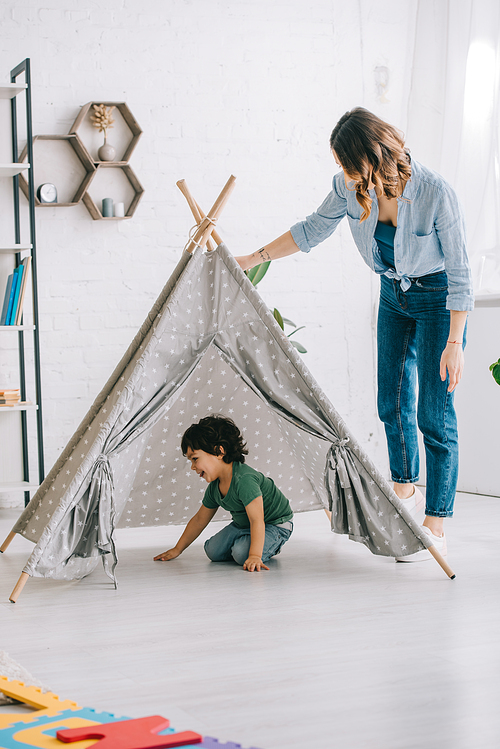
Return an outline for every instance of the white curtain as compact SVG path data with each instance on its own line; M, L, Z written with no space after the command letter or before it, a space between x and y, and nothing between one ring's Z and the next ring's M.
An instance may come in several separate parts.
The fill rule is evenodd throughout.
M494 295L500 297L500 121L499 113L500 51L500 0L419 0L418 4L407 120L407 141L416 158L442 174L455 187L463 206L466 219L469 253L477 296Z

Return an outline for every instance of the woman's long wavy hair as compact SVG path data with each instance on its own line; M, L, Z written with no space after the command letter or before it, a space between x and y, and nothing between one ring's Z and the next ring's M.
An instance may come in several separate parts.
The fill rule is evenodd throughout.
M366 220L370 214L372 201L368 192L368 186L370 181L374 184L377 195L384 195L389 198L401 197L405 185L411 176L411 166L408 149L405 148L403 134L398 130L364 108L358 107L343 115L333 130L330 140L330 146L337 157L345 173L352 178L357 200L363 210L360 221Z

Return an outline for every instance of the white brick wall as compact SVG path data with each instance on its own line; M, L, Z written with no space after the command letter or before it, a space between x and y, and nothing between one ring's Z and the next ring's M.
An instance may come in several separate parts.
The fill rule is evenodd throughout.
M335 166L327 145L332 127L345 110L361 103L402 127L406 101L407 56L416 0L348 3L343 0L276 0L102 0L98 5L82 0L3 0L0 11L4 39L0 53L0 77L7 82L10 69L27 56L32 61L34 134L65 133L86 101L126 101L145 132L130 161L146 192L132 221L94 223L84 207L37 209L37 224L46 460L49 469L129 343L177 261L192 223L191 215L174 182L184 177L197 199L207 210L231 172L238 177L236 189L220 221L220 232L235 254L247 253L265 244L315 208L329 189ZM385 464L385 441L375 413L373 322L377 283L360 260L345 226L332 238L308 256L296 256L276 263L260 288L266 301L305 328L298 337L310 351L304 357L312 372L371 456L380 464ZM377 101L373 69L382 63L390 69L389 103ZM6 241L11 240L12 227L3 209L0 225ZM0 125L7 128L8 112L2 108ZM0 284L4 282L4 265L0 265Z

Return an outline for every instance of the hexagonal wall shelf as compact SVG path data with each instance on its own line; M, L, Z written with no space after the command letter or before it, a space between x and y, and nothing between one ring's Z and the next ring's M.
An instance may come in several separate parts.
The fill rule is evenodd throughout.
M81 200L96 172L96 167L90 155L81 140L77 134L69 134L67 135L38 135L33 137L33 144L37 141L66 141L71 147L84 170L84 176L77 188L71 200L64 202L50 203L46 204L40 202L35 194L35 205L45 207L51 206L56 207L64 207L77 205ZM29 190L28 183L24 175L19 174L19 184L25 196L29 201ZM27 154L27 146L22 151L20 158L21 162L25 161Z
M137 178L131 167L127 164L121 164L114 162L103 162L98 164L97 174L101 174L111 169L121 169L133 191L133 197L123 217L104 217L96 202L87 190L83 196L83 202L94 220L114 220L127 219L132 217L142 196L144 189Z
M95 135L97 131L90 121L90 116L92 108L94 104L103 104L107 107L115 107L121 116L120 121L115 121L116 130L116 134L120 139L125 138L126 144L120 160L112 162L101 162L98 158L94 159L95 163L103 164L108 163L113 163L116 165L125 165L129 160L132 153L136 146L138 141L142 134L142 131L128 106L125 102L89 102L81 108L81 110L70 129L69 133L78 133L81 139L87 144L87 148L90 153L93 149L91 143L92 133ZM125 137L125 131L129 131L131 138ZM120 148L120 144L113 144L117 149ZM112 141L112 134L109 139Z

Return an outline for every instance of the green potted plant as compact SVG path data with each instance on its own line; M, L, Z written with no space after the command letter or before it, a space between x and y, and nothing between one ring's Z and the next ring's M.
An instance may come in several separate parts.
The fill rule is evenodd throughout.
M257 287L258 283L263 279L270 265L271 261L266 261L245 272L252 284ZM294 328L291 332L286 334L289 339L298 331L304 328L305 326L297 327L295 323L289 319L283 317L277 308L274 308L272 315L285 333L285 325L290 326ZM307 353L307 349L302 344L295 340L291 340L291 344L301 353Z
M489 368L496 382L500 385L500 359L499 357L498 361L491 364Z

